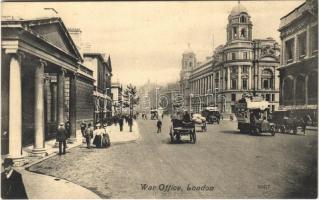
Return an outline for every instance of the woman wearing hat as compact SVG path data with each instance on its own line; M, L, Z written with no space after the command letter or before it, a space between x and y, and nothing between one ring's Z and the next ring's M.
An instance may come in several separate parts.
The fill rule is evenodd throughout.
M96 147L97 148L101 148L102 144L102 140L101 129L100 131L101 127L101 125L99 122L97 125L96 123L96 128L93 132L94 137L95 135L93 142L93 143Z

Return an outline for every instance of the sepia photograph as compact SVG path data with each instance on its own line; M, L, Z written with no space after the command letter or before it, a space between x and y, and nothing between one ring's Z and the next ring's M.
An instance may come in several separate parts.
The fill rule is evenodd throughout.
M294 0L280 1L267 0L155 1L34 1L1 1L1 199L314 199L318 197L318 0Z

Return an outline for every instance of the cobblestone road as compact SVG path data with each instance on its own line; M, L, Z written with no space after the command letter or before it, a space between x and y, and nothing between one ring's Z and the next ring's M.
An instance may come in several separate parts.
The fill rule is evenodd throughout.
M114 145L107 149L87 149L82 147L74 148L64 156L56 156L32 167L30 170L66 179L90 189L103 198L303 198L316 197L317 189L317 131L308 131L306 135L299 135L277 134L273 136L251 136L239 133L234 122L224 121L219 125L209 125L206 133L198 132L196 144L191 144L186 141L181 144L170 144L168 132L169 126L169 121L167 117L163 122L163 129L161 134L156 134L155 121L138 121L141 135L141 139L134 143ZM166 185L181 186L181 191L160 191ZM206 189L197 191L187 190L188 186L207 186L198 189ZM151 190L143 190L140 184L146 184L153 187L147 187Z

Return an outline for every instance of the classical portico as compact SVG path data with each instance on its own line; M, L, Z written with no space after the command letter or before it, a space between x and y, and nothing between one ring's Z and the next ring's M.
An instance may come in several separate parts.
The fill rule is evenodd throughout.
M2 154L8 154L8 156L14 159L15 165L23 165L24 161L22 154L22 146L33 143L32 155L37 156L42 156L46 155L45 140L51 138L55 137L55 133L58 123L65 123L68 119L70 122L71 135L70 142L76 137L76 114L75 110L76 92L76 82L78 66L78 62L82 59L66 29L60 18L29 20L4 20L2 23L2 73L2 97L4 100L2 103L2 147Z

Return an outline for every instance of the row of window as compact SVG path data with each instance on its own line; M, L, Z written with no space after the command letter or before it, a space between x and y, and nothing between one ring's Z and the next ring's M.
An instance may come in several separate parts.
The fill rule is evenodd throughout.
M284 59L284 64L288 64L294 61L295 60L301 59L307 55L307 40L309 40L310 50L309 55L311 55L317 51L318 49L318 24L310 29L310 38L307 38L307 30L297 35L296 39L294 38L291 39L286 41L284 45L284 50L285 54ZM294 55L296 51L297 55Z
M251 59L251 54L249 52L245 51L243 52L229 52L226 57L226 53L225 55L225 60L231 60L242 59L246 60L247 59Z
M275 96L275 94L266 94L261 96L267 101L272 102L276 101ZM236 94L234 93L232 94L231 95L231 101L235 101L233 102L237 101L236 96Z

